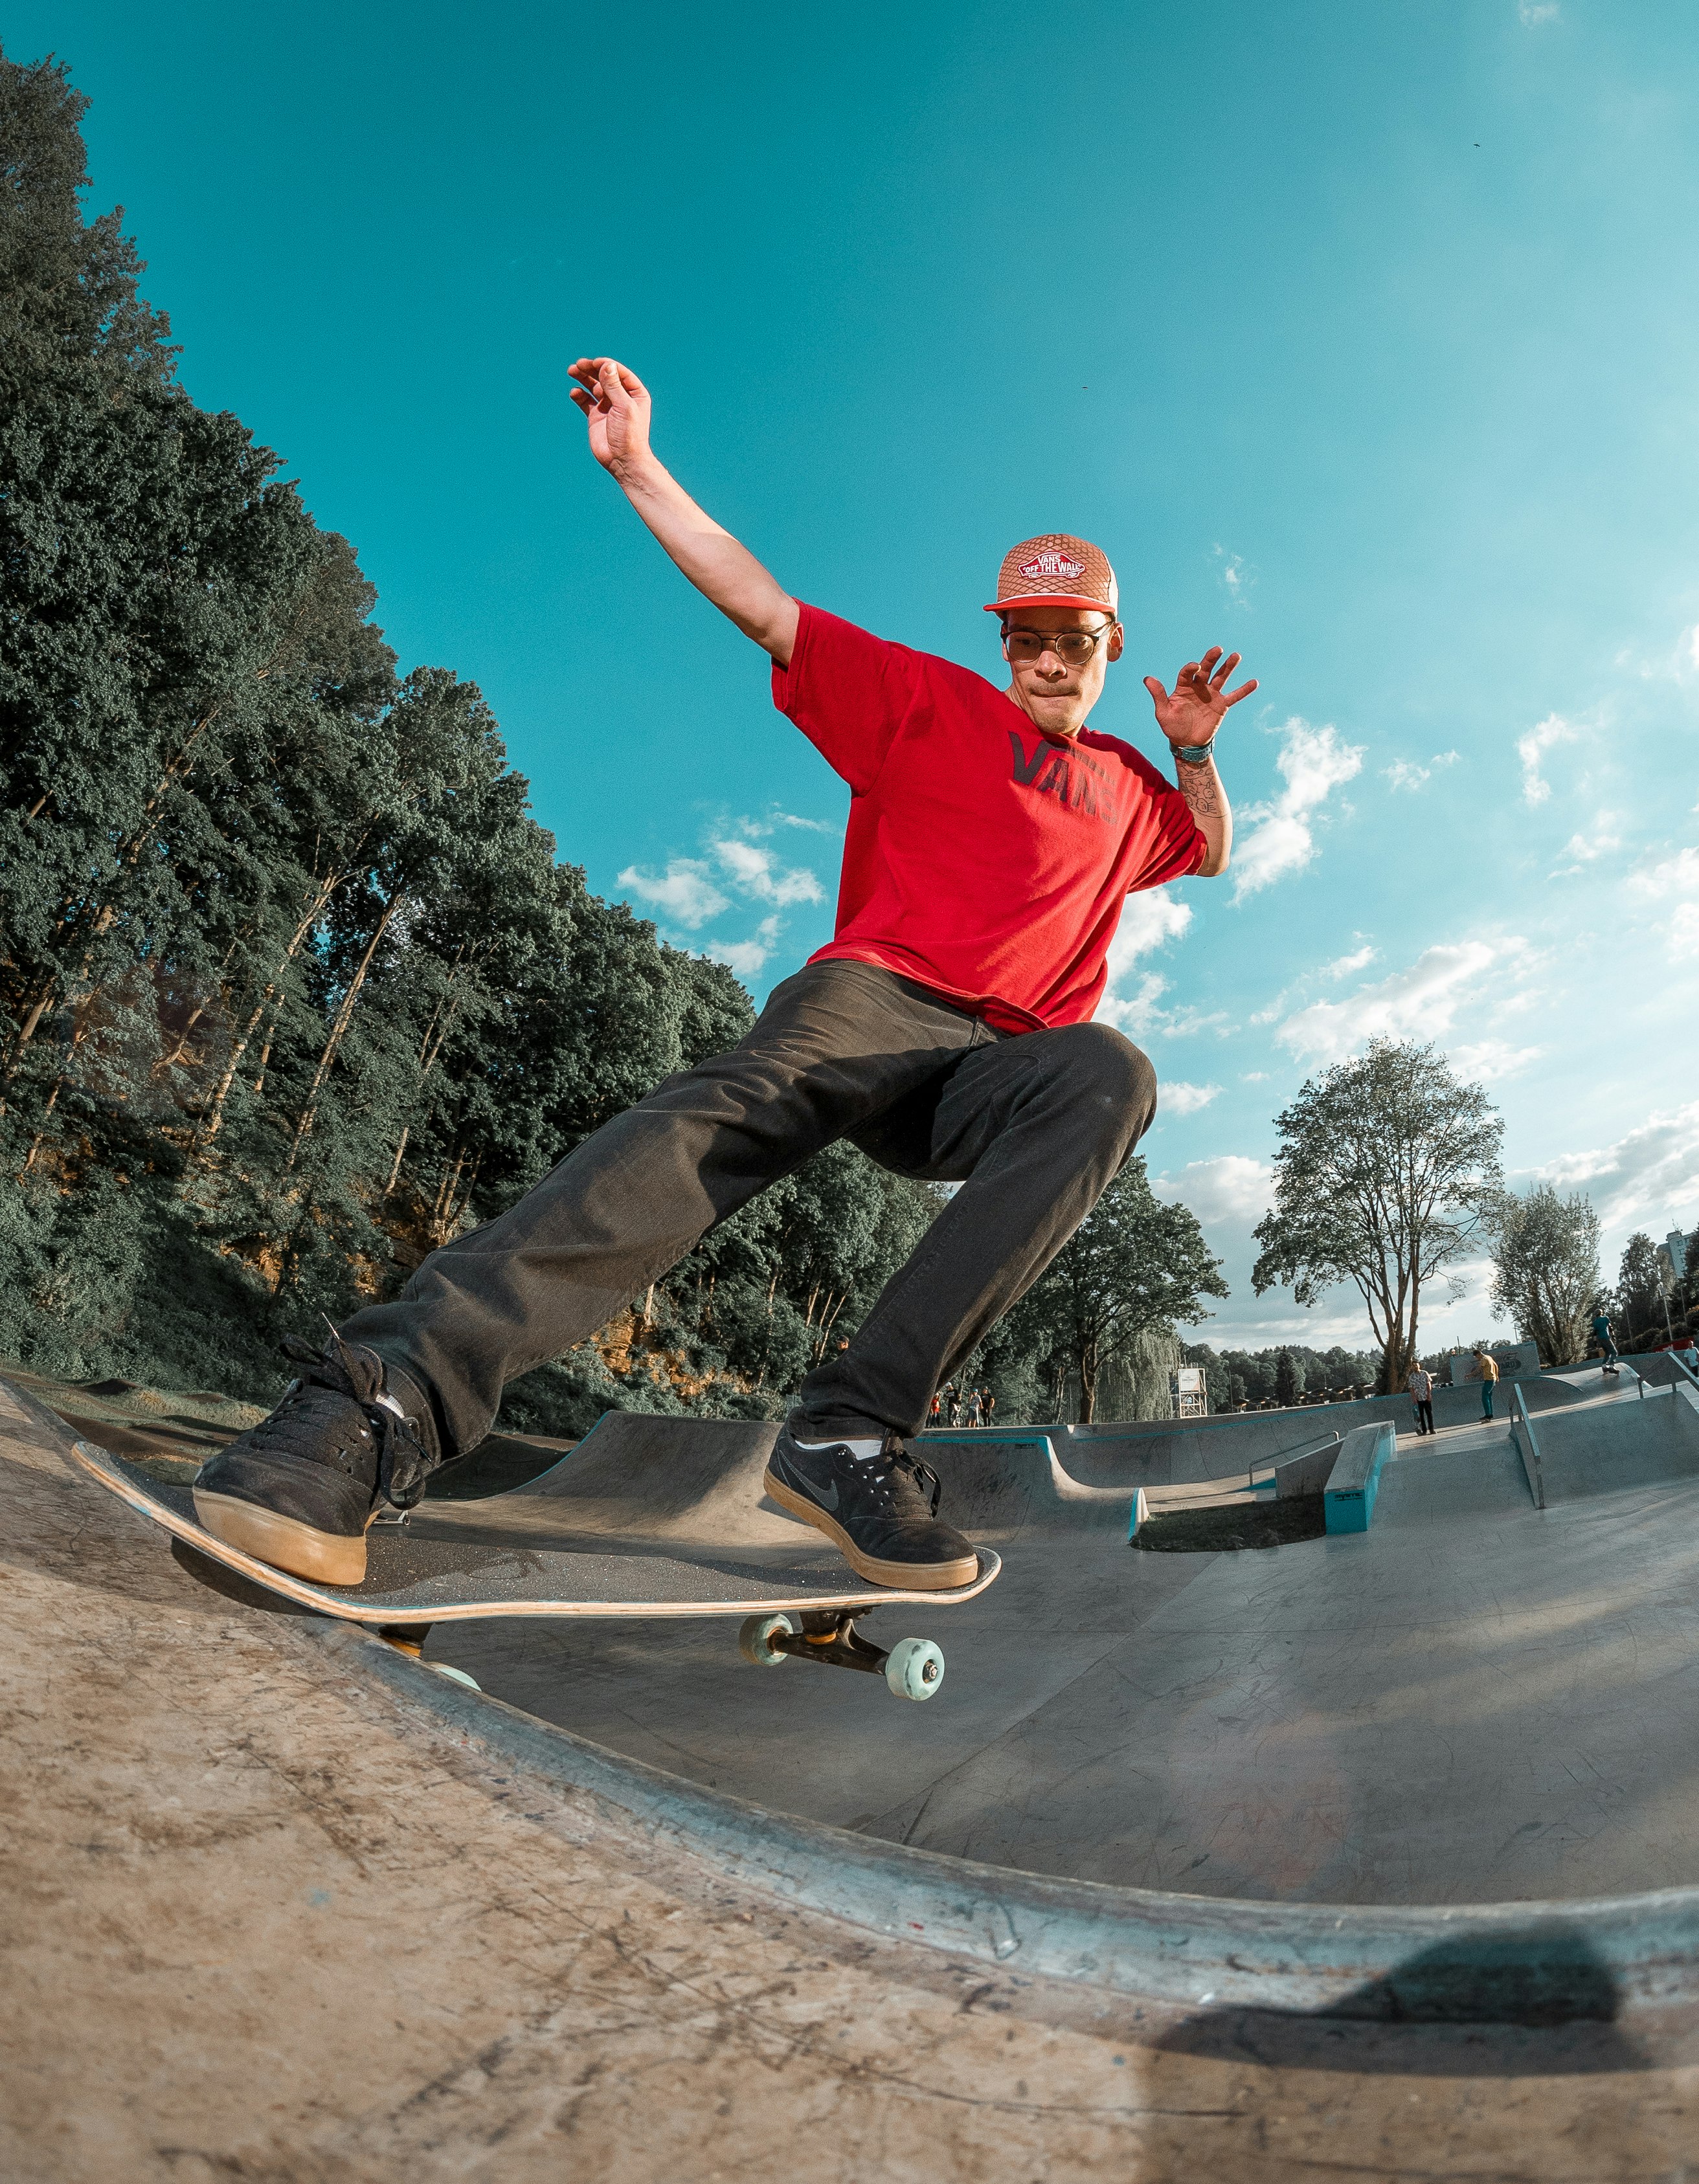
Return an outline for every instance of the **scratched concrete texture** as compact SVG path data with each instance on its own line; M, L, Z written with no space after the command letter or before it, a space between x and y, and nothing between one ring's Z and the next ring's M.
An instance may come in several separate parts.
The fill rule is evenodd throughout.
M734 1884L685 1850L662 1850L584 1795L505 1771L431 1708L422 1667L418 1698L360 1673L361 1648L308 1618L259 1612L207 1588L144 1522L65 1468L49 1428L0 1390L4 1688L1 1688L0 2173L14 2184L159 2178L176 2184L351 2184L351 2180L785 2179L955 2184L955 2180L1537 2179L1546 2184L1691 2178L1699 2138L1699 2026L1683 2013L1539 2030L1374 2025L1161 2008L882 1942Z

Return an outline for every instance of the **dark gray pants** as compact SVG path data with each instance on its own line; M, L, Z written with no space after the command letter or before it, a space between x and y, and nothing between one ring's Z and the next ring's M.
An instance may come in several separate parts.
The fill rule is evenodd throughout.
M757 1023L735 1050L673 1076L585 1141L506 1214L431 1255L394 1301L362 1310L341 1331L377 1351L431 1405L427 1419L444 1456L467 1452L489 1430L506 1381L580 1343L674 1265L708 1229L830 1143L847 1135L886 1168L910 1177L963 1182L849 1343L805 1380L800 1402L825 1435L919 1430L933 1394L1043 1270L1110 1182L1154 1115L1155 1075L1147 1058L1115 1030L1088 1023L1008 1038L914 983L861 963L833 961L808 967L775 989Z

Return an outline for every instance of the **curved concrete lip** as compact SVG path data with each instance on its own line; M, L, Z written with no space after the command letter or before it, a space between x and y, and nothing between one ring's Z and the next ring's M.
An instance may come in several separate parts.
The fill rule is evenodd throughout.
M1699 1887L1611 1898L1443 1907L1283 1905L1058 1880L880 1841L841 1828L788 1816L622 1757L490 1697L456 1687L363 1631L341 1625L324 1631L324 1642L340 1653L357 1651L365 1671L402 1691L502 1762L598 1798L745 1883L873 1932L1047 1977L1185 2005L1235 2005L1305 2014L1455 2022L1557 2022L1699 1998Z

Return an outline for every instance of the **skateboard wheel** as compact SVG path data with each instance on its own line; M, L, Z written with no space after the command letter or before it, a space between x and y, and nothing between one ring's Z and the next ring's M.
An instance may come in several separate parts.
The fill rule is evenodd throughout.
M936 1694L944 1674L944 1656L936 1644L929 1640L911 1637L900 1641L889 1652L884 1669L888 1686L894 1695L918 1702L928 1699Z
M744 1658L752 1664L772 1668L783 1664L789 1656L774 1648L769 1641L777 1632L791 1633L794 1629L787 1614L780 1613L747 1618L741 1624L739 1632L739 1647Z

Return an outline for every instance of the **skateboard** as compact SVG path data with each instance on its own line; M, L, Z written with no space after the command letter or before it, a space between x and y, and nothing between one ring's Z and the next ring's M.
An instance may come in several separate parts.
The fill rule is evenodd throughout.
M219 1540L197 1521L189 1486L163 1482L85 1438L72 1443L75 1461L92 1479L201 1556L297 1606L365 1625L415 1658L432 1623L509 1617L651 1618L739 1617L742 1658L766 1668L795 1658L882 1674L893 1694L915 1701L934 1696L943 1678L943 1653L930 1638L905 1637L885 1651L857 1628L876 1607L955 1606L981 1593L1000 1574L1000 1557L981 1547L973 1582L948 1591L895 1590L861 1580L820 1534L763 1502L762 1476L776 1429L772 1425L609 1412L573 1453L525 1487L474 1500L426 1499L408 1513L383 1511L368 1534L368 1574L359 1586L334 1588L290 1575Z

